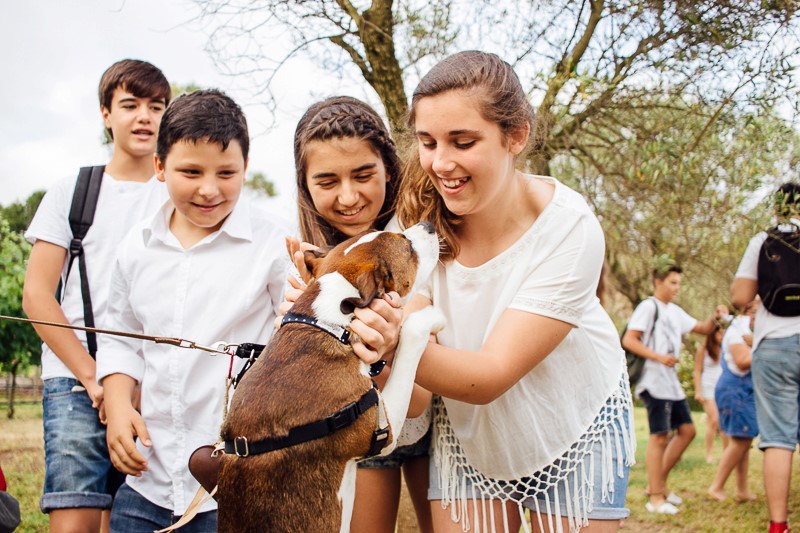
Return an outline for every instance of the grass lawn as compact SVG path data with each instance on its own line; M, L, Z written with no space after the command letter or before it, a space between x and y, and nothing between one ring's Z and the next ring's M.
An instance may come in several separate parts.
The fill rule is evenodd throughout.
M706 464L703 442L705 427L701 413L693 413L699 434L670 476L669 487L685 499L680 514L676 516L657 516L646 513L644 491L646 480L643 458L648 435L645 411L638 406L635 413L638 446L637 455L638 464L632 468L627 504L631 511L631 518L624 523L622 532L689 533L766 533L768 519L761 477L762 454L756 449L751 450L750 490L759 496L755 503L737 504L731 499L723 503L712 501L705 496L707 488L715 472L716 466ZM0 419L0 459L11 493L20 500L23 514L22 524L16 532L25 533L48 532L48 517L40 513L38 507L43 477L41 406L25 405L18 408L16 420ZM398 533L411 533L417 531L412 509L406 496L401 505ZM798 474L794 472L790 502L790 523L800 527L800 487L797 482ZM728 481L728 494L732 497L734 479ZM721 455L721 443L717 442L716 458Z

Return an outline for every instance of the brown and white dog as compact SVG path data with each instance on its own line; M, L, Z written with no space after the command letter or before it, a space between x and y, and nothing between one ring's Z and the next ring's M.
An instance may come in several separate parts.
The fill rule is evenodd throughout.
M290 315L312 318L327 327L327 331L300 321L284 323L238 386L221 434L229 452L222 456L218 482L218 532L348 532L355 489L355 462L368 454L374 437L387 439L380 442L384 456L393 449L407 412L417 365L431 332L438 332L444 325L442 313L430 307L409 315L403 325L391 373L382 392L382 402L375 405L364 399L377 398L368 369L353 352L351 345L334 336L349 326L355 307L364 307L387 292L396 291L404 298L429 277L438 260L439 241L430 224L421 223L401 233L374 232L349 239L325 254L306 252L306 262L315 279L293 305ZM311 440L261 453L253 453L254 443L282 446L291 435L312 435ZM328 426L330 433L323 437L313 436L315 431ZM387 420L390 434L376 432Z

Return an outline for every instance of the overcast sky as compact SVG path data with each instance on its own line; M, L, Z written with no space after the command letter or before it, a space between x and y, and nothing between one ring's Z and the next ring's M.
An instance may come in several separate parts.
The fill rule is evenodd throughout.
M246 111L252 138L250 171L263 171L278 187L281 197L276 207L286 212L294 201L292 135L297 121L305 108L317 99L335 94L348 94L362 98L375 99L367 88L324 76L301 57L288 65L277 88L278 104L275 128L266 131L272 119L245 81L219 73L204 48L207 33L191 20L197 9L187 0L37 0L5 3L0 23L0 46L2 50L2 82L0 86L0 204L5 205L25 198L36 189L45 189L63 176L76 174L80 166L106 163L109 157L109 149L101 144L102 127L97 96L97 86L102 72L115 61L126 57L147 60L159 67L171 82L182 84L195 83L205 87L217 87L232 96Z

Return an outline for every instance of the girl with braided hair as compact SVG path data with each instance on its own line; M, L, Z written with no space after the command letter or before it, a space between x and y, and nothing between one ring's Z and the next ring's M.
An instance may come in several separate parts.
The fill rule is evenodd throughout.
M400 165L395 144L381 118L370 106L354 98L339 96L318 102L309 107L298 123L294 139L300 233L303 242L318 247L333 246L368 229L383 229L391 219L400 172ZM416 386L409 412L409 418L400 437L400 445L388 456L371 458L359 463L351 531L355 533L394 533L401 491L401 475L405 478L416 511L420 532L432 532L430 512L426 494L428 486L428 450L430 442L430 393ZM367 309L356 309L356 318L350 326L366 344L357 343L353 349L383 356L379 347L396 344L402 316L397 293L390 293L385 300L374 301ZM308 280L299 240L289 238L286 245L302 278ZM297 279L292 278L281 313L285 313L304 287ZM388 372L384 372L374 379L382 386Z

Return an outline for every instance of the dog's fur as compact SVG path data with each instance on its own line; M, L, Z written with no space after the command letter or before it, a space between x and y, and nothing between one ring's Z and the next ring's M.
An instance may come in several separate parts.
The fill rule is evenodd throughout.
M377 424L379 404L360 416L354 424L328 436L291 447L249 457L223 455L218 484L218 532L326 532L349 531L355 480L355 459L366 456ZM341 343L325 331L303 324L287 323L278 330L262 354L238 386L222 430L222 439L230 440L243 435L250 441L287 435L291 428L326 418L362 396L372 385L365 366L349 346ZM297 300L291 312L312 316L333 324L348 326L354 307L363 307L386 292L397 291L403 298L411 295L415 282L427 280L438 259L438 241L429 224L414 226L402 234L377 232L349 239L326 254L306 252L306 260L315 280ZM404 324L392 371L382 393L392 435L383 455L393 449L408 408L416 368L431 331L438 331L443 325L442 314L430 307L411 315Z

